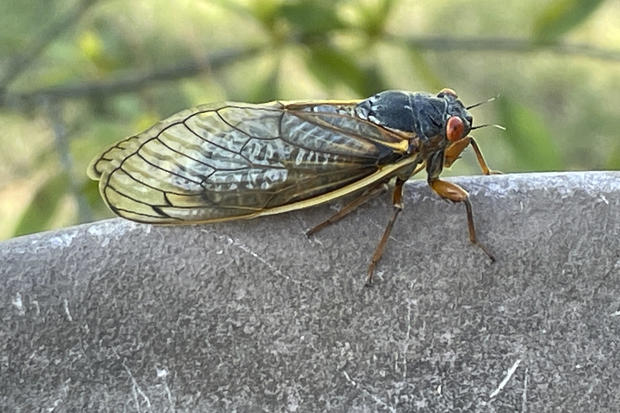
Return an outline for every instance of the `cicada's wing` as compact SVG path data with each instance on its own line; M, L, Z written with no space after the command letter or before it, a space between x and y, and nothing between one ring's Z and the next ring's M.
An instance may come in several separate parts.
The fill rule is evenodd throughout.
M232 103L201 106L178 113L138 135L127 138L110 147L89 166L89 177L100 180L99 189L106 203L118 215L135 221L165 224L180 223L211 222L276 213L316 204L343 195L388 175L400 166L399 160L407 148L406 138L354 116L354 103L334 103L312 104L273 102L259 105Z

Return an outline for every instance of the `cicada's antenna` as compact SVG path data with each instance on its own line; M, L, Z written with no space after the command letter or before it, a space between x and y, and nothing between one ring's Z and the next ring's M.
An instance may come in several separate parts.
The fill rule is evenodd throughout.
M507 130L506 129L504 126L497 124L481 124L483 125L478 125L470 128L470 130L473 130L482 128L487 127L494 127L503 131Z
M479 102L475 104L471 105L465 108L468 110L475 108L484 104L492 102L499 98L500 95L499 94L497 95L492 97L487 99L487 100Z
M488 99L466 107L467 111L468 110L475 108L484 104L492 102L499 98L500 94L497 95L489 98ZM494 127L503 131L507 129L501 125L495 124L481 124L483 125L474 126L470 128L470 130L481 129L479 128L490 127Z

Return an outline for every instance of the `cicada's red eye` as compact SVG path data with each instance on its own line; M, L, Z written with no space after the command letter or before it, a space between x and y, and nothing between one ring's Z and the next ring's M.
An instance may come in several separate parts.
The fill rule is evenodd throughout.
M459 140L463 137L465 128L464 123L461 118L457 116L453 116L448 119L446 126L446 136L449 141L453 142Z

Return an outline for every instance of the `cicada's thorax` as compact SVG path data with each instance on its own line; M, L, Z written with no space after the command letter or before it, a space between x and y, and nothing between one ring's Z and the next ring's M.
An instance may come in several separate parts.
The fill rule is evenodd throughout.
M449 141L446 135L446 126L449 118L456 116L464 122L464 137L471 130L472 118L462 103L452 91L446 89L435 96L427 93L390 90L382 92L360 102L355 108L356 116L387 128L412 134L411 141L412 151L425 159L433 153L442 151L448 145Z

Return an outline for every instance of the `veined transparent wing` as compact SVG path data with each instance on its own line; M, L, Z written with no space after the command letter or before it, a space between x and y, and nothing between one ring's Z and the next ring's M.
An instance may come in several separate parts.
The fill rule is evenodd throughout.
M212 222L277 213L317 204L347 194L379 180L385 179L396 170L416 162L415 158L404 156L409 144L409 138L354 116L355 102L290 103L272 102L264 104L226 103L217 105L205 105L177 113L140 134L126 138L110 147L89 165L89 176L100 181L99 186L102 197L113 211L124 218L142 222L165 224Z

